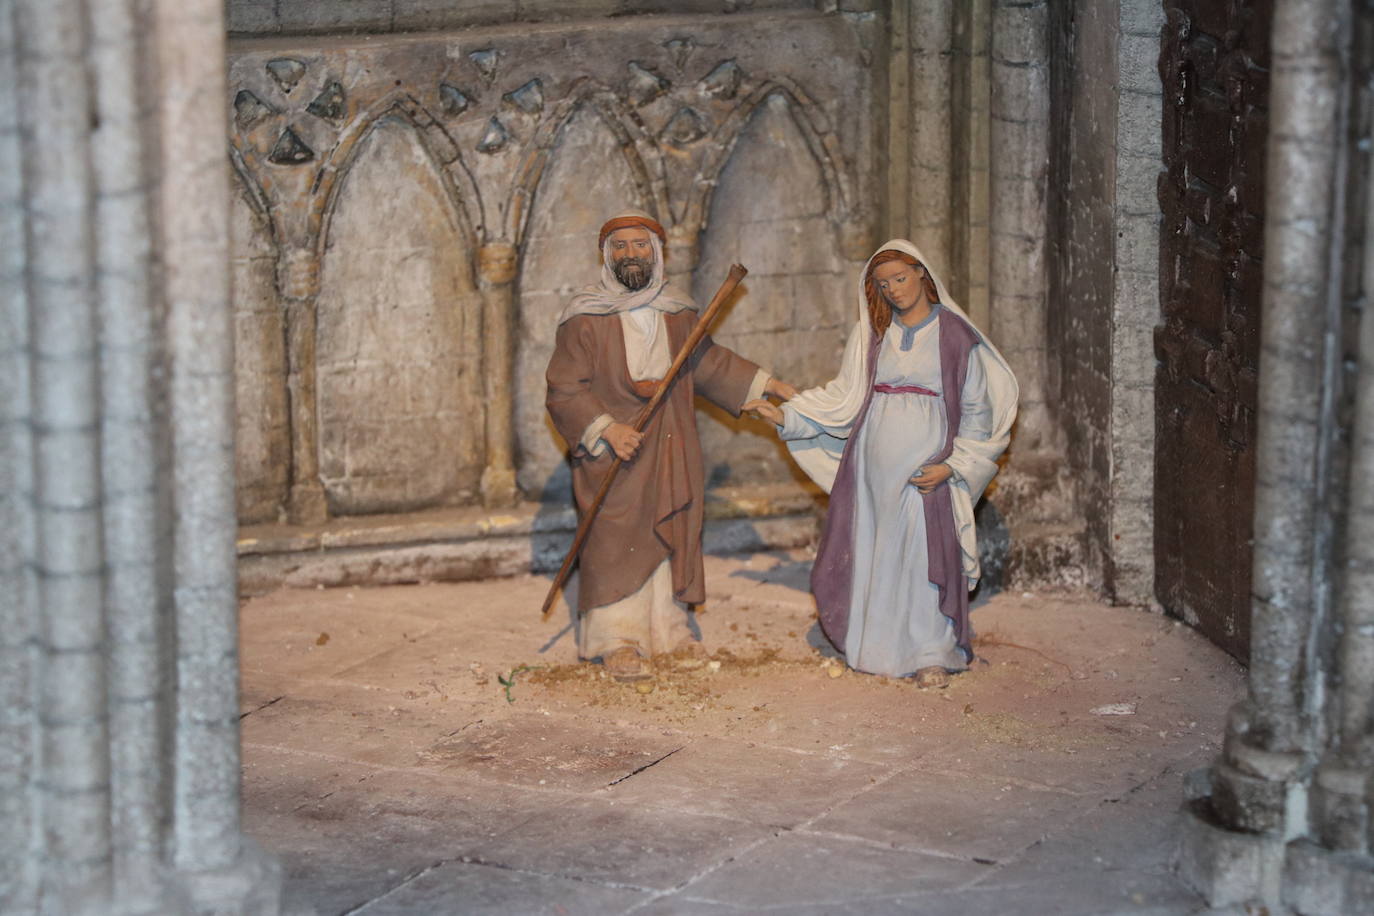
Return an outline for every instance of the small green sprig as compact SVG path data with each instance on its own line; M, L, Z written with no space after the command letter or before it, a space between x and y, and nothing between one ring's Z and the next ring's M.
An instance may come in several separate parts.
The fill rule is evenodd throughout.
M517 675L522 672L536 670L542 666L521 665L511 670L508 676L503 676L498 673L497 678L498 682L503 686L507 702L513 704L515 700L511 692Z

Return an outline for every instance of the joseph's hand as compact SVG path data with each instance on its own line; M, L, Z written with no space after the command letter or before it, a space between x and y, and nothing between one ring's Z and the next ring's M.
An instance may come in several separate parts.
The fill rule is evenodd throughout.
M629 425L613 421L602 434L602 438L606 441L617 456L623 461L629 461L635 456L643 438L643 433L637 432Z
M918 468L916 475L912 476L909 481L912 485L916 486L921 493L928 493L947 481L953 474L952 470L947 464L941 463Z
M746 402L741 409L745 412L752 412L780 427L784 422L784 417L781 409L764 398Z
M770 378L765 386L764 393L775 397L784 401L789 400L798 394L798 389L788 383L776 378Z

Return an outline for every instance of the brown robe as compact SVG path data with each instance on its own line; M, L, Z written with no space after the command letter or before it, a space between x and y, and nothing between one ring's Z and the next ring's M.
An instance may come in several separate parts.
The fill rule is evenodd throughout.
M737 417L759 367L706 337L702 340L644 430L644 439L635 458L622 466L587 537L580 556L579 612L583 612L633 595L664 559L670 557L674 596L685 603L701 603L705 597L701 538L705 481L693 399L699 393ZM587 509L615 457L609 448L593 458L579 442L589 424L603 413L629 425L648 399L637 394L629 374L620 316L582 314L569 319L558 328L554 351L546 373L548 388L546 404L557 430L570 445L574 494L580 514ZM665 316L670 352L676 354L697 322L697 312L685 310Z

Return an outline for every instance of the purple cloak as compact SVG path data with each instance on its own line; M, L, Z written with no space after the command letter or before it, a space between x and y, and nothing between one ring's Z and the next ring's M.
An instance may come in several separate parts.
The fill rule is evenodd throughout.
M855 452L871 404L881 338L876 336L869 343L867 392L843 451L810 579L823 633L843 653L847 635L854 570L855 491L858 459ZM929 581L938 587L940 612L951 620L958 645L972 658L967 587L962 567L962 554L955 528L948 482L922 496L926 525ZM947 422L947 438L938 454L912 462L913 471L923 464L941 463L951 455L962 416L961 396L970 354L980 337L966 322L948 310L941 310L938 334L942 384Z

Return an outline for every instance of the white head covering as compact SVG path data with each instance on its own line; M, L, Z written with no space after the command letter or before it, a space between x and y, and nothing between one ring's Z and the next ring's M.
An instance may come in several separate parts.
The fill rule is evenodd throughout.
M992 414L991 433L986 440L955 438L959 481L951 490L955 522L964 556L964 571L972 582L979 574L972 509L997 471L996 460L1009 444L1011 428L1016 416L1019 387L1004 357L951 298L939 275L912 242L896 238L881 245L865 264L858 280L858 317L847 343L838 376L826 385L803 391L785 405L823 428L816 436L788 440L787 445L793 457L815 482L829 492L834 482L845 442L868 395L869 375L868 359L872 332L864 283L874 256L889 249L909 254L925 267L936 287L941 307L960 317L976 332L980 344L969 357L982 360Z
M613 270L609 234L602 245L602 262L600 283L585 288L574 296L560 315L558 321L560 325L573 317L584 314L605 315L620 313L647 306L669 314L697 307L690 296L667 283L661 238L647 227L653 248L653 263L650 281L642 290L631 290L620 282ZM636 217L653 221L652 217L640 210L625 210L612 219Z

